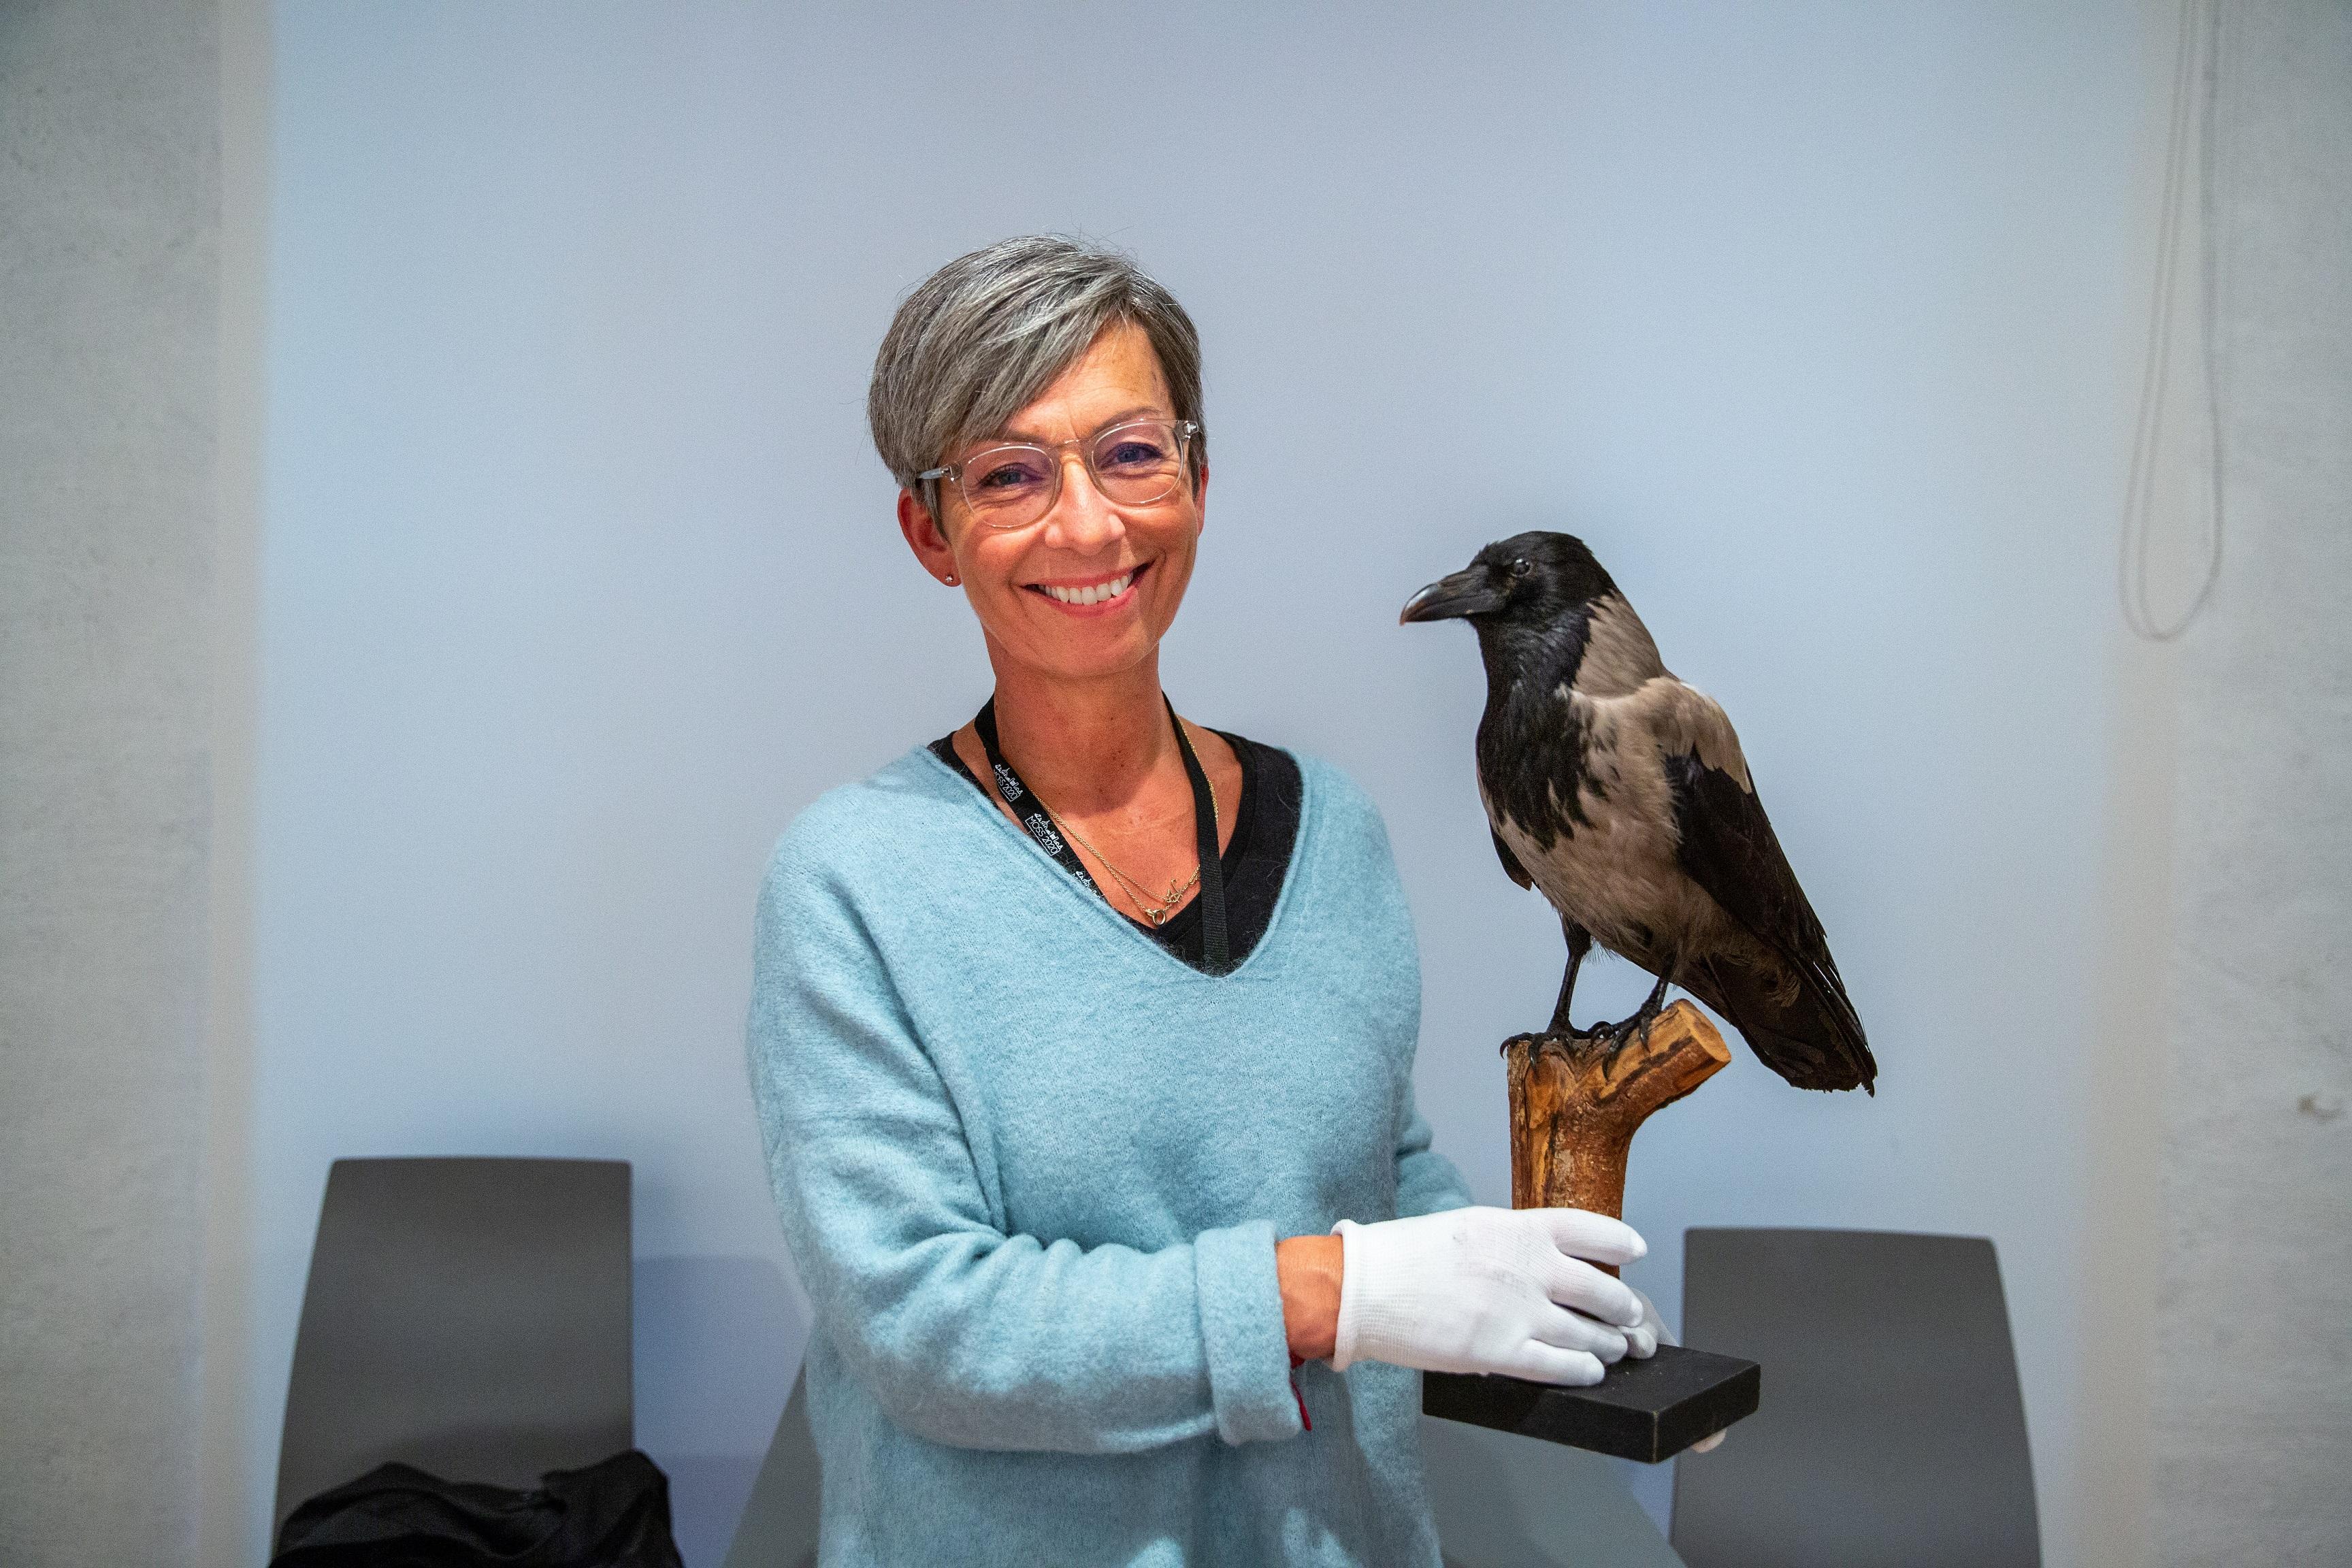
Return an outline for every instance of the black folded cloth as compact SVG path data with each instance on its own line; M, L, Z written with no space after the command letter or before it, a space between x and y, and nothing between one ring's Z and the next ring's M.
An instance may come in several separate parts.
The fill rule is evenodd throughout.
M684 1568L671 1535L667 1478L647 1456L632 1448L585 1468L547 1472L538 1489L525 1490L445 1479L409 1466L392 1462L304 1501L280 1529L271 1568Z

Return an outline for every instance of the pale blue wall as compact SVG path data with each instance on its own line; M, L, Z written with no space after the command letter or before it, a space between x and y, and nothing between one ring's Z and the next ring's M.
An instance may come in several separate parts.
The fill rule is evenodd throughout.
M1466 632L1393 626L1402 597L1490 538L1537 524L1585 532L1647 617L1675 668L1726 700L1872 1031L1885 1075L1877 1100L1799 1096L1745 1058L1638 1145L1629 1213L1657 1252L1634 1276L1673 1307L1685 1224L1824 1224L1990 1233L2007 1268L2053 1563L2073 1540L2085 1013L2100 816L2102 652L2131 327L2141 294L2131 185L2142 96L2138 10L2097 5L1433 8L380 6L285 5L278 29L258 831L251 1467L259 1530L307 1250L326 1165L336 1155L438 1152L616 1154L637 1164L640 1440L675 1473L689 1560L714 1563L795 1362L803 1322L768 1204L740 1063L750 908L766 846L814 795L966 718L985 690L970 618L905 556L861 422L865 373L897 295L948 256L1017 229L1072 227L1134 247L1203 324L1215 470L1202 565L1165 669L1189 713L1340 761L1385 808L1422 928L1429 1002L1419 1081L1442 1142L1491 1198L1506 1195L1496 1040L1543 1019L1559 976L1555 923L1492 864L1467 755L1481 680ZM1615 963L1594 974L1586 1006L1630 1007L1641 983Z

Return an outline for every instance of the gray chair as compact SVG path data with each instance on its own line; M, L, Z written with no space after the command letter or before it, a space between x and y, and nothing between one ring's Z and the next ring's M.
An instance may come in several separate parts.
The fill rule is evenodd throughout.
M1762 1367L1762 1405L1716 1452L1676 1460L1671 1540L1690 1568L2040 1568L2036 1500L2021 1394L1995 1248L1986 1238L1835 1230L1691 1229L1685 1235L1683 1326L1685 1343L1757 1361Z
M721 1568L807 1568L814 1563L818 1533L820 1470L808 1418L805 1371L798 1374Z
M300 1501L393 1459L449 1479L530 1488L549 1469L581 1468L633 1447L629 1167L624 1161L424 1158L336 1161L327 1181L289 1384L272 1533Z
M1425 1417L1422 1430L1428 1484L1446 1561L1454 1568L1681 1568L1673 1552L1603 1458L1536 1440ZM808 1425L804 1373L797 1380L722 1568L806 1568L815 1561L820 1468Z

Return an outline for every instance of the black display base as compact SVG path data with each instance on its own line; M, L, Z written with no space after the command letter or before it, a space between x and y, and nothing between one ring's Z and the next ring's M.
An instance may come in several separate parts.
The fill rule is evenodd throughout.
M1562 1387L1497 1375L1424 1373L1423 1412L1429 1415L1648 1463L1658 1463L1756 1411L1759 1403L1760 1368L1752 1361L1663 1344L1649 1360L1625 1360L1611 1367L1600 1385Z

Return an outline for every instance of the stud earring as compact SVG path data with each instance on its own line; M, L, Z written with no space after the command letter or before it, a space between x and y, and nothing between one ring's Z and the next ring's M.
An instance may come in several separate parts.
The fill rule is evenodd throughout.
M945 585L955 586L960 579L952 573L946 575L943 580Z

